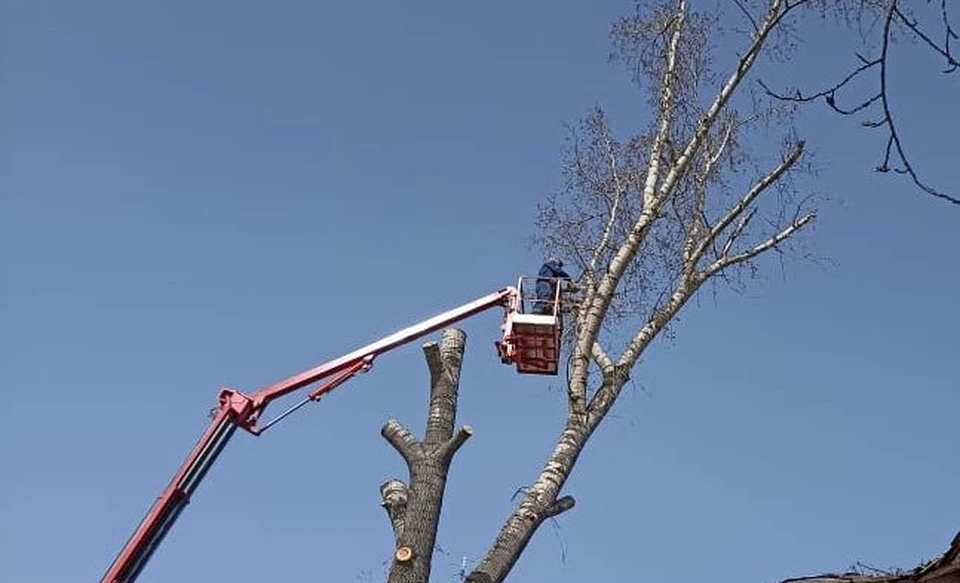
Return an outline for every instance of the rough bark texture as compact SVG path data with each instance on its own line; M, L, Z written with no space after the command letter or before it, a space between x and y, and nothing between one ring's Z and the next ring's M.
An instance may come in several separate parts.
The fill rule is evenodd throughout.
M557 497L589 436L589 432L581 417L571 414L551 456L535 482L527 490L521 502L501 530L493 546L481 562L466 579L466 583L490 583L503 581L509 573L538 528L544 521L573 507L575 502L572 496Z
M409 489L398 479L387 480L381 486L382 503L391 521L395 536L396 548L388 579L389 583L426 583L429 579L432 559L448 470L454 454L472 433L470 426L464 426L454 433L460 373L466 335L460 330L444 330L440 344L426 343L423 348L430 371L431 385L429 412L425 437L419 442L399 421L389 420L382 429L381 434L401 455L407 463L410 476Z

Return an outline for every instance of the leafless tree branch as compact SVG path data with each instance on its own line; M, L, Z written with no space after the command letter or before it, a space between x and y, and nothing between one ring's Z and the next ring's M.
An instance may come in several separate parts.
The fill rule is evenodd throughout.
M892 1L885 21L881 54L880 83L881 87L880 92L884 117L882 121L872 126L886 125L889 133L883 161L877 169L880 172L887 172L890 168L891 145L895 150L899 160L899 168L894 168L895 172L908 175L914 184L927 194L960 206L960 199L941 192L928 185L920 179L904 150L901 139L892 114L888 98L887 76L889 64L888 53L890 42L891 25L895 16L899 14L897 1ZM955 61L946 53L954 65L953 70L955 70Z
M881 118L877 121L864 121L863 126L871 128L887 128L887 136L882 159L876 170L882 173L893 171L907 176L917 188L929 195L960 206L960 199L932 187L920 178L905 150L889 101L888 75L890 64L889 54L892 42L893 24L898 23L933 52L946 60L947 68L944 73L954 73L960 64L951 53L950 41L958 37L950 23L945 0L941 0L941 14L944 30L944 41L942 45L933 40L923 29L917 20L910 17L901 10L899 0L888 0L883 19L883 29L880 46L880 56L871 60L857 54L860 64L837 83L821 91L806 94L796 89L792 94L774 91L762 81L757 81L768 96L781 101L799 103L810 103L822 98L829 108L838 113L847 116L868 110L879 103ZM839 105L839 93L847 88L853 81L866 72L874 69L878 71L880 89L854 106L846 107Z
M891 3L891 17L895 16L898 20L910 30L915 36L923 41L927 47L945 58L947 64L947 68L943 73L953 73L960 65L960 63L952 56L950 48L950 39L957 39L957 34L953 30L950 24L946 7L946 0L941 0L941 9L945 32L945 39L943 45L939 45L923 32L917 21L908 17L900 10L897 2Z
M601 346L599 342L595 342L593 345L592 355L595 361L602 370L607 370L613 367L613 362Z
M747 214L741 216L741 217L733 231L727 237L719 253L722 257L728 255L735 241L742 236L749 223L756 214L758 209L753 207Z
M800 158L804 150L805 143L801 140L794 147L790 153L776 168L756 182L740 200L728 210L726 214L712 227L694 252L691 260L695 264L699 261L706 249L716 241L718 236L735 220L742 215L757 198L772 185L776 183ZM745 225L736 229L734 237L740 234Z
M720 257L709 266L705 271L708 276L718 273L726 268L749 260L767 251L776 247L786 240L814 219L816 215L811 212L793 221L789 226L755 247L741 253L733 255L724 255Z

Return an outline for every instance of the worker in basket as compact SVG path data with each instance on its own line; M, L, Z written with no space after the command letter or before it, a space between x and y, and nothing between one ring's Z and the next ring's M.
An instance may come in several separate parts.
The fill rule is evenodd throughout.
M544 315L552 315L554 310L553 302L556 295L556 291L560 279L572 279L562 268L564 263L560 259L554 256L549 258L542 266L539 272L535 290L536 294L536 299L533 310L535 314Z

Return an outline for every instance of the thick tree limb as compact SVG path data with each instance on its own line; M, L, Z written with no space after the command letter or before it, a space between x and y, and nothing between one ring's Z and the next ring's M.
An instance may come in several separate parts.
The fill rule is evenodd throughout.
M568 379L567 386L569 410L570 414L579 417L583 421L586 417L587 400L586 402L587 388L586 377L571 374ZM603 372L613 369L613 363L599 342L595 342L592 347L590 357ZM576 354L576 345L570 363L580 360L584 361L580 367L572 366L573 369L581 368L586 369L589 365L589 359L584 355Z
M441 446L438 453L441 459L452 459L452 457L467 440L467 439L473 435L473 428L468 425L464 425L458 430L459 431L443 444Z
M603 349L599 342L595 342L593 345L592 355L595 361L601 369L603 371L607 371L613 367L613 363L611 359Z
M381 430L381 435L390 443L409 465L421 455L419 445L410 431L397 421L391 419L386 422Z
M584 416L586 409L587 376L586 372L589 366L589 356L579 350L579 346L574 344L569 366L571 373L567 381L568 403L570 413L577 416Z

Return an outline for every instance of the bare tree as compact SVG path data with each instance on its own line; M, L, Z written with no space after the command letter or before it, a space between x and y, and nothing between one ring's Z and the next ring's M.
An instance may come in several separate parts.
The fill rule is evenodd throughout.
M806 143L794 134L788 122L797 105L822 97L838 113L851 114L879 105L882 118L872 125L889 131L881 169L894 165L927 193L955 203L959 201L925 185L907 159L886 95L886 60L894 28L920 39L956 69L949 42L956 37L949 23L945 0L940 3L945 39L938 43L896 0L738 0L734 3L749 28L728 70L717 70L720 59L710 41L718 18L706 10L694 10L687 0L639 2L636 13L615 22L612 31L616 57L628 66L647 93L651 118L644 129L619 139L602 109L596 109L573 131L565 159L566 188L541 204L539 241L545 250L561 253L579 268L581 293L571 304L568 320L567 413L555 445L537 478L527 488L481 561L464 579L470 583L498 583L504 581L541 524L576 504L562 489L586 443L614 406L642 354L703 285L710 281L733 283L757 268L761 255L781 252L816 218L815 198L805 193L798 176L805 168ZM408 463L411 485L388 479L380 490L398 542L389 581L427 582L446 475L453 454L471 433L468 427L453 431L462 336L448 331L441 346L426 348L431 377L431 404L426 436L421 443L395 421L387 422L382 433ZM757 100L747 89L757 61L765 54L788 49L798 19L811 15L836 16L846 19L879 18L883 25L880 56L866 59L847 78L818 93L776 92L765 85L767 97ZM852 78L877 70L880 77L879 91L854 107L841 106L839 96ZM781 127L782 147L771 157L755 146L757 132Z

